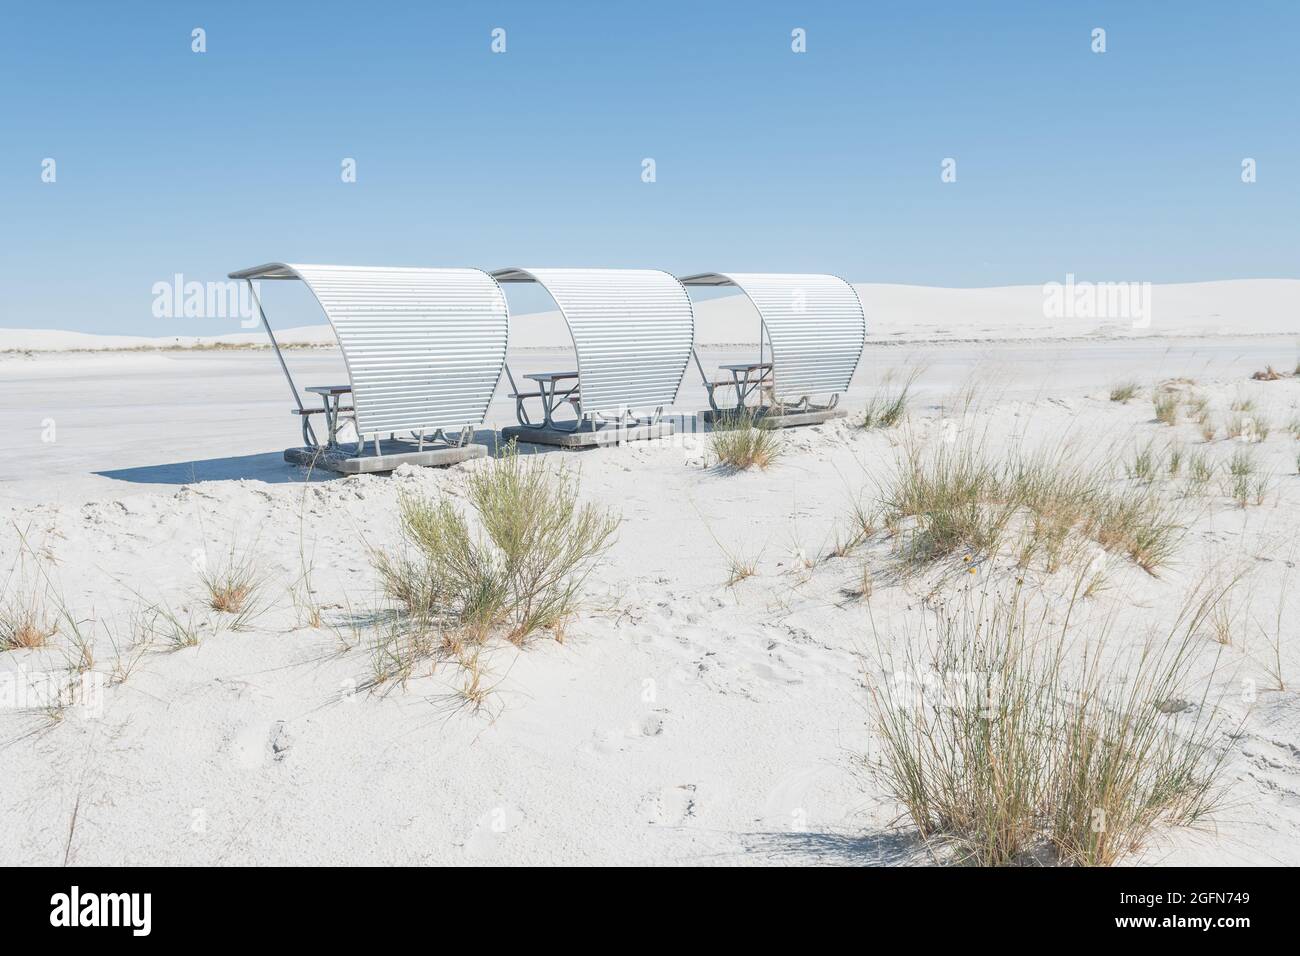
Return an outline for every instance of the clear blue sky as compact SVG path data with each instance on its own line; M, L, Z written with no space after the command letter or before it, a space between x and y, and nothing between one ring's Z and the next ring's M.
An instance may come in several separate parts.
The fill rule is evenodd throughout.
M160 335L234 332L234 321L153 319L151 285L178 272L201 282L267 260L396 265L570 265L834 272L852 280L976 286L1082 279L1168 281L1300 275L1300 2L1132 2L722 3L146 2L6 3L0 11L0 204L3 214L0 325ZM792 28L807 29L807 54L790 52ZM358 182L340 182L342 158L356 158ZM1241 183L1242 158L1257 159L1258 182ZM939 181L943 158L957 159L957 183ZM490 52L492 28L507 30L507 53ZM206 29L208 52L191 53L192 28ZM1092 28L1106 28L1107 53L1091 52ZM57 183L41 183L43 158L57 160ZM655 158L658 182L641 182L642 158Z

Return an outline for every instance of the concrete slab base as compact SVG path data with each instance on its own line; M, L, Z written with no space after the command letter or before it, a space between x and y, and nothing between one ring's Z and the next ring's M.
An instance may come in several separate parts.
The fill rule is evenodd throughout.
M666 437L675 433L675 425L667 420L656 423L622 427L616 425L586 426L577 431L570 431L522 426L508 426L501 431L503 441L516 440L521 443L537 443L569 448L588 448L620 444L632 441Z
M431 467L447 466L468 460L487 456L490 450L484 445L471 443L458 447L428 444L421 450L415 441L381 440L381 455L373 454L373 443L367 443L363 454L359 455L349 446L323 452L318 449L306 447L291 448L284 450L284 460L288 463L329 470L344 474L388 472L403 464Z
M771 409L759 409L755 416L756 421L761 421L766 427L781 428L819 424L835 419L847 417L847 410L837 408L824 410L778 412ZM701 413L702 420L711 424L730 413L720 413L708 410Z

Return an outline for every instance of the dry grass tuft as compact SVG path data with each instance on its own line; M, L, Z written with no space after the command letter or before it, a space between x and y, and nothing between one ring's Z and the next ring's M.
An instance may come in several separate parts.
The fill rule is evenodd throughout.
M1116 385L1110 390L1109 399L1111 402L1122 403L1126 403L1132 399L1138 394L1140 386L1136 381L1127 381Z
M1163 424L1171 426L1177 424L1177 415L1179 407L1179 398L1176 393L1166 392L1159 392L1153 398L1153 402L1156 420Z
M762 418L756 418L751 412L737 412L721 416L714 422L710 438L710 447L719 467L732 472L744 471L756 466L761 469L767 469L780 458L783 452L783 442L776 430L764 424Z
M262 609L261 599L266 579L251 549L241 550L233 546L215 567L208 567L207 562L198 575L206 591L206 602L212 610L234 616L229 628L235 631L245 630Z
M895 373L894 369L887 372L880 387L868 402L858 424L862 429L893 428L902 421L908 409L911 389L925 369L918 367L913 367L903 376L899 387L894 387Z
M940 443L927 450L912 445L881 491L884 524L895 531L897 547L904 565L915 567L964 551L978 557L993 557L1020 532L1016 547L1020 566L1027 567L1034 556L1043 556L1049 571L1055 571L1066 559L1078 556L1090 540L1110 552L1125 554L1151 574L1172 556L1182 531L1175 508L1154 487L1115 483L1105 472L1062 449L1028 454L1015 449L1005 456L992 456L972 442L956 444Z
M950 845L961 862L989 865L1042 862L1045 856L1062 865L1111 865L1138 848L1158 826L1192 824L1216 808L1223 756L1213 756L1224 725L1206 701L1208 681L1193 715L1174 719L1166 706L1187 692L1194 634L1214 605L1213 596L1195 599L1180 615L1165 640L1126 654L1111 651L1109 623L1096 637L1077 644L1066 615L1059 625L1048 609L1032 613L1018 590L1008 599L985 594L929 615L919 640L909 640L903 661L881 654L880 677L870 684L872 722L884 749L874 769L923 838Z
M52 636L56 633L57 627L46 611L38 596L34 594L17 596L0 608L0 651L40 648L46 646Z

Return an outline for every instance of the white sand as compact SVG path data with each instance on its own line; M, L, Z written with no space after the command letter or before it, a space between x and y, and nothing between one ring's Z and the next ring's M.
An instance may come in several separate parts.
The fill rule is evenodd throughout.
M904 431L861 433L840 423L787 433L790 455L766 473L725 476L707 468L700 447L676 439L550 458L579 473L583 495L622 512L618 543L591 580L591 603L560 644L494 645L487 660L495 687L482 712L454 711L459 675L444 670L382 695L354 692L371 673L369 611L381 603L366 549L394 545L396 496L405 489L458 494L476 463L451 469L303 483L278 452L297 439L280 370L265 352L103 351L196 343L9 329L1 341L0 372L0 430L16 442L0 460L0 579L7 602L33 581L33 560L95 640L96 671L107 675L141 605L164 603L205 630L198 648L146 652L127 681L104 689L100 708L65 707L58 720L16 689L42 673L62 680L72 651L66 621L49 649L0 652L0 864L484 862L809 863L924 862L895 805L865 766L877 753L868 725L864 671L873 669L875 638L896 651L914 634L936 576L892 580L888 542L878 541L857 557L803 565L826 552L852 500L892 470ZM1253 451L1272 482L1264 505L1239 509L1215 487L1189 511L1188 530L1173 564L1156 579L1120 560L1111 565L1111 588L1088 602L1089 615L1119 614L1132 643L1165 623L1209 571L1242 565L1250 574L1233 606L1234 643L1199 639L1195 672L1217 671L1211 696L1242 729L1226 760L1232 799L1207 829L1163 832L1131 863L1300 864L1300 637L1296 623L1300 478L1288 422L1300 412L1300 380L1249 383L1253 369L1295 367L1300 282L1255 280L1155 287L1151 326L1043 318L1041 287L960 291L862 284L872 337L846 404L858 409L892 368L925 365L909 430L937 441L942 405L972 374L991 386L983 407L962 426L987 431L991 455L1022 431L1029 441L1067 437L1095 451L1173 437L1224 462L1238 446L1224 440L1202 446L1194 424L1171 430L1153 422L1149 393L1123 407L1105 400L1114 381L1194 376L1221 418L1233 400L1250 394L1274 425ZM234 545L256 549L272 603L245 633L203 606L194 560L216 560ZM715 344L756 342L758 321L740 298L703 302L698 327L708 364L737 354ZM557 316L517 320L511 362L519 372L555 364L565 331ZM287 353L304 385L341 376L336 352L310 349ZM305 627L290 597L307 555L326 627ZM858 581L862 558L879 571L870 609L843 594ZM723 546L758 563L758 575L729 588ZM1058 602L1067 576L1034 573L1032 587ZM328 328L284 331L286 342L328 342ZM703 391L690 373L678 404L702 408ZM1280 609L1282 690L1276 689L1273 641ZM499 396L488 417L495 426L510 422L510 404ZM256 331L226 344L261 341Z
M891 470L902 433L859 433L841 423L787 433L790 455L768 472L725 476L707 468L700 449L673 439L551 458L579 473L583 495L622 512L618 543L591 580L592 603L559 644L540 639L523 652L495 644L488 665L496 687L482 712L453 711L458 676L443 670L381 695L353 692L369 676L372 633L361 618L380 601L365 547L394 545L396 496L404 490L460 494L471 466L299 484L268 464L264 479L216 480L169 488L105 478L88 486L70 472L38 499L28 483L0 511L0 575L14 565L20 530L55 587L96 636L96 669L112 668L110 633L126 634L132 607L160 601L210 627L223 618L203 608L193 561L205 552L215 560L236 542L259 553L275 601L247 633L211 632L196 649L148 652L127 682L105 689L100 713L70 706L60 719L11 707L0 718L0 863L684 863L845 863L921 861L893 802L863 764L874 755L863 677L874 642L866 606L842 593L859 579L859 559L833 559L806 569L802 558L824 555L852 498ZM966 427L988 431L993 454L1021 430L1032 440L1073 436L1084 448L1172 437L1201 449L1194 425L1155 425L1148 395L1122 407L1106 400L1105 389L1127 362L1163 375L1195 373L1220 416L1238 395L1251 394L1275 425L1254 453L1273 476L1266 504L1239 509L1216 491L1195 507L1176 561L1158 579L1117 560L1109 589L1089 602L1089 614L1120 611L1130 641L1165 623L1208 569L1240 561L1251 570L1236 641L1222 648L1207 635L1197 645L1197 673L1208 673L1217 654L1225 716L1245 722L1226 762L1232 800L1207 830L1163 832L1133 863L1300 864L1300 697L1271 678L1272 630L1282 600L1281 669L1289 689L1300 684L1296 573L1300 508L1297 443L1283 428L1300 403L1300 380L1250 384L1236 355L1202 346L1175 362L1116 343L1095 345L1092 360L1054 375L1041 346L1003 355L979 374L994 390ZM171 368L194 384L256 366L269 398L243 411L243 449L272 452L291 429L265 355L228 355L216 364L173 366L169 357L129 355L166 364L117 369L144 384ZM894 582L882 569L869 609L885 646L901 648L936 577ZM974 369L968 352L940 348L924 353L930 384L908 427L937 438L938 401ZM163 463L168 441L185 442L187 421L157 422L111 462ZM0 653L3 673L59 671L69 651L66 626L51 649ZM304 627L288 595L307 554L328 627ZM731 588L720 543L758 561L758 575ZM1066 575L1033 574L1032 584L1051 597L1067 588ZM266 413L271 447L247 446L248 428ZM887 569L889 545L879 541L860 556ZM1236 447L1222 440L1204 448L1222 462ZM114 375L111 357L78 375ZM55 401L60 382L48 378L42 400ZM1243 700L1242 681L1254 681L1254 704ZM39 387L29 361L23 387Z

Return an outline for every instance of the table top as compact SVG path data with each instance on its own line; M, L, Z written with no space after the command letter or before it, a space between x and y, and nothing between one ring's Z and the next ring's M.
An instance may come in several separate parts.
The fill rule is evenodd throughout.
M332 385L330 386L309 386L305 390L312 393L322 395L335 395L351 393L352 389L351 385Z
M566 379L578 378L578 371L558 371L556 372L545 372L526 374L522 377L539 382L545 381L550 382Z
M772 362L768 361L753 361L750 362L723 364L719 366L721 369L729 371L747 371L761 369L767 369L772 367Z

